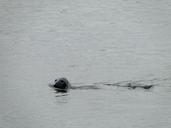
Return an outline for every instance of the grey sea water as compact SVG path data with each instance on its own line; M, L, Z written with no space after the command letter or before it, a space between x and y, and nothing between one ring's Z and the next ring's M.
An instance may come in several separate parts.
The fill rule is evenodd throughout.
M171 128L171 122L171 43L171 2L167 0L160 1L156 0L85 0L24 0L0 0L0 101L0 128L101 128ZM67 77L73 86L78 86L83 88L71 90L67 93L63 94L56 93L53 89L49 88L48 84L53 82L57 77ZM126 86L129 82L134 85L155 85L151 90L145 90L140 88L136 89L131 89L120 86ZM99 87L97 88L85 88L87 85Z

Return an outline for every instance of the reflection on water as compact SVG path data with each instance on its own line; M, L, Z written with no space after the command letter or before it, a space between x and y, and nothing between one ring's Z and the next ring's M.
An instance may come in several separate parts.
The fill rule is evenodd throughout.
M68 103L70 97L68 97L68 94L57 93L59 94L55 95L56 99L55 99L57 104L62 104L60 105L67 103Z
M59 95L54 96L56 97L61 97L69 95L67 94L63 94Z

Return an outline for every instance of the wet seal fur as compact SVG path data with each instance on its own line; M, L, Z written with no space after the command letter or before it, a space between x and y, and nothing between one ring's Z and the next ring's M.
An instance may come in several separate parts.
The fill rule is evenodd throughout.
M71 85L67 79L65 78L60 78L55 80L53 85L51 86L58 92L68 92L68 91L71 87Z

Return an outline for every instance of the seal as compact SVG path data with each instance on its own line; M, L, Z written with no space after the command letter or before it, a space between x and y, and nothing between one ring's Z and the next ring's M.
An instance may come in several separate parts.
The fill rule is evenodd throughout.
M57 79L54 81L55 83L53 86L56 91L59 92L66 92L71 88L71 84L69 82L66 78L61 78Z

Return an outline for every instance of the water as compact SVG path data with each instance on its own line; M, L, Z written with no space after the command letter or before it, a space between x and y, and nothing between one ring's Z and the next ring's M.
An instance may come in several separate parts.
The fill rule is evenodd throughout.
M171 105L170 101L171 95L171 42L170 10L171 4L170 0L160 1L154 1L142 0L144 1L118 0L114 1L110 0L89 0L85 1L81 0L64 1L48 0L28 0L14 0L12 1L0 0L0 67L1 71L0 76L0 128L28 128L32 127L43 128L54 128L58 127L67 128L80 128L88 127L92 128L96 127L100 128L109 127L107 128L131 127L142 128L147 127L162 128L160 127L170 128L171 124ZM67 77L73 86L96 85L100 89L79 89L71 90L66 94L58 94L52 89L48 87L48 84L54 81L58 77ZM153 84L157 86L149 90L139 89L134 90L115 86L109 86L104 83L111 84L119 83L124 85L130 82L137 84L146 85Z

